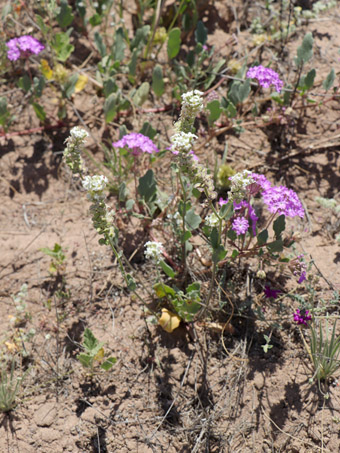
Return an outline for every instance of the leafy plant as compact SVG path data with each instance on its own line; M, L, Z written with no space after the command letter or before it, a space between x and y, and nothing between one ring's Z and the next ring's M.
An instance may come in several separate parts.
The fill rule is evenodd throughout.
M84 340L82 345L84 352L77 355L77 359L79 360L83 367L90 370L91 376L93 373L96 365L99 365L100 368L106 371L110 370L112 366L116 363L117 359L112 357L105 358L104 347L103 349L104 342L99 342L90 329L86 328L84 332Z
M64 266L65 266L64 262L66 258L66 257L63 250L61 245L57 243L56 242L53 249L48 248L48 247L40 249L42 252L48 256L52 257L52 258L50 265L49 270L50 274L59 273L64 270Z

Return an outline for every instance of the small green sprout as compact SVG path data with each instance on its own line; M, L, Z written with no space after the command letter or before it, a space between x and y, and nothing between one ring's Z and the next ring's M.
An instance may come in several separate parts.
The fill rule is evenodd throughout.
M116 363L117 359L112 357L105 358L104 347L103 349L104 342L99 342L90 329L86 328L84 332L84 341L82 346L84 350L84 352L77 355L77 359L79 360L83 367L90 370L91 376L94 372L95 365L100 363L100 368L106 371L110 370L112 366Z

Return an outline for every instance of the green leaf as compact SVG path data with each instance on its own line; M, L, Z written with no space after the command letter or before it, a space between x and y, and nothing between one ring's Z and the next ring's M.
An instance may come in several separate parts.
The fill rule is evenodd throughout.
M273 229L275 233L276 239L280 239L281 234L285 229L285 216L286 215L282 214L274 221L273 225ZM264 244L259 244L262 245Z
M195 38L197 43L201 43L203 45L206 43L207 39L207 30L202 21L198 21L197 26L195 33Z
M138 193L143 197L146 202L148 202L153 199L157 192L157 184L154 176L154 172L150 169L149 169L144 176L139 178Z
M213 227L211 233L210 232L210 237L211 245L213 249L217 249L217 248L219 245L218 231L216 227Z
M129 65L128 66L129 70L130 82L133 83L135 83L130 79L136 75L137 62L138 58L138 53L136 49L132 54Z
M87 354L83 353L76 355L77 358L80 362L82 366L86 368L90 368L93 362L93 357Z
M107 52L105 44L101 35L96 31L94 34L94 40L97 48L102 58L106 55Z
M246 81L239 86L238 93L239 102L241 103L244 102L249 95L251 89L250 88L250 79L247 79Z
M311 89L314 83L314 80L316 75L316 71L315 69L311 69L307 74L304 81L305 89L307 90Z
M173 278L175 277L175 273L173 269L166 263L162 260L160 262L160 267L161 267L163 271L168 277Z
M186 213L185 218L186 223L189 229L192 230L197 229L200 224L202 220L200 216L196 214L194 208L192 208Z
M89 328L85 328L84 333L84 340L83 344L84 348L88 351L92 351L96 349L98 347L99 343L98 341L92 332Z
M131 275L132 274L127 274L127 286L128 290L132 292L136 290L136 283L134 279Z
M149 122L145 121L140 131L138 132L148 137L152 140L156 136L157 132L152 126Z
M102 20L102 16L100 14L96 13L94 15L90 17L89 22L92 26L93 27L94 27L101 24Z
M106 123L108 123L112 121L116 115L118 111L118 104L117 99L118 97L116 93L111 93L105 101L104 106L104 115Z
M104 82L103 87L103 92L106 99L110 94L117 92L118 88L117 83L116 85L115 80L114 78L110 78Z
M44 22L43 18L40 15L36 14L35 17L36 23L37 21L38 26L44 35L46 35L48 32L48 28Z
M34 79L34 92L36 96L36 97L40 98L42 94L43 90L45 86L45 79L42 75L39 79L36 76Z
M112 50L113 57L115 61L121 61L124 59L124 55L126 46L123 28L121 27L117 29L115 33L114 42Z
M206 108L208 109L210 113L208 117L209 124L213 124L220 116L222 111L220 107L220 102L216 99L212 101L207 103L207 107Z
M67 98L70 99L75 90L75 86L78 80L78 74L74 73L76 74L72 74L64 85L64 91Z
M44 122L46 118L46 112L45 112L43 107L40 104L33 102L32 105L35 112L38 118L41 122Z
M54 35L54 39L51 43L51 47L55 50L57 57L58 60L64 62L66 61L74 50L74 46L69 43L70 39L68 34L66 33L58 33Z
M139 28L136 32L135 36L130 46L132 52L135 48L139 51L142 49L147 42L148 36L150 32L150 25L144 25L143 27Z
M72 13L72 9L69 5L68 7L68 2L65 0L61 0L60 5L60 9L59 13L56 18L58 23L61 28L65 28L69 26L72 22L74 17Z
M192 233L188 230L184 232L181 236L181 243L185 243L187 241L192 237Z
M164 84L162 67L159 65L155 65L152 76L152 88L157 97L161 97L164 92Z
M281 252L283 249L283 243L282 239L279 239L266 245L267 249L271 252L273 253L277 252Z
M303 41L301 45L297 50L297 57L295 58L295 62L297 66L303 65L311 59L313 54L313 42L314 42L313 38L312 33L308 32L303 39Z
M162 298L167 296L167 295L172 297L172 298L176 297L176 294L174 290L170 287L169 286L162 283L156 283L153 287L158 298Z
M27 92L30 90L31 86L31 82L30 77L26 74L23 75L25 76L20 77L18 81L18 86L26 92Z
M133 96L132 99L135 105L140 107L148 98L150 88L150 84L147 82L143 82L142 84L137 90Z
M167 51L167 52L169 59L172 59L176 57L180 50L181 42L181 37L180 39L181 32L179 28L173 28L170 32L168 36Z
M10 114L9 110L7 108L7 102L6 98L2 97L0 99L0 125L4 126L6 124L8 117L9 119Z
M227 253L227 252L223 246L223 245L220 244L216 249L214 249L212 256L212 261L216 264L220 261L224 259Z
M135 200L134 199L130 199L126 201L125 206L127 211L131 211L132 210L135 203Z
M257 235L257 241L259 246L265 245L268 239L268 231L266 229L262 231Z
M101 368L106 371L110 370L112 367L117 361L118 360L114 357L109 357L101 364Z
M330 72L327 76L324 82L323 83L323 88L327 91L333 86L335 79L335 72L333 68L332 68Z

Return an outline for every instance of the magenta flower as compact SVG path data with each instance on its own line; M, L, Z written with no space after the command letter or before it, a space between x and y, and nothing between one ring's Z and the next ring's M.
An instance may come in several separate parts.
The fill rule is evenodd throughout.
M254 195L260 191L263 191L268 189L272 186L271 185L270 181L263 175L255 173L251 174L253 180L256 182L247 187L247 192L248 190L251 195Z
M279 94L283 87L283 81L279 79L279 75L275 71L270 68L267 68L261 65L258 66L255 66L249 69L246 75L247 78L252 78L257 79L259 83L262 87L267 88L271 85L274 85L276 90Z
M307 267L306 263L303 259L304 255L300 253L295 259L290 262L289 267L293 273L294 277L298 277L298 283L301 284L305 279L306 281L306 271Z
M271 213L283 214L286 216L291 217L300 216L302 219L304 216L304 210L302 205L298 198L297 194L292 190L284 186L277 187L271 187L263 191L262 195L264 203L267 204L268 208Z
M304 310L304 309L300 311L298 308L294 314L293 313L294 321L299 325L306 325L307 327L307 321L310 321L312 318L312 316L310 315L308 310Z
M8 59L12 61L16 61L21 57L27 57L33 54L37 55L46 47L42 43L35 38L29 35L25 35L18 38L14 38L8 41L6 45L8 49L7 54Z
M226 199L224 200L221 196L218 202L218 203L221 207L226 204L228 203L228 199Z
M244 217L236 217L233 221L232 225L232 229L236 232L237 235L245 234L247 231L249 227L249 223L247 219Z
M243 200L239 203L234 202L234 211L241 210L241 213L244 213L248 208L248 216L251 221L252 221L252 225L253 235L256 236L256 225L258 218L252 206L247 201ZM249 227L249 223L248 221L248 225Z
M147 153L151 154L159 152L158 148L154 144L152 140L148 137L140 133L131 133L126 135L121 139L113 143L114 148L125 148L125 147L129 148L134 156L138 156L143 153Z
M281 291L280 290L276 290L271 288L267 285L265 287L264 293L266 298L271 298L276 299Z

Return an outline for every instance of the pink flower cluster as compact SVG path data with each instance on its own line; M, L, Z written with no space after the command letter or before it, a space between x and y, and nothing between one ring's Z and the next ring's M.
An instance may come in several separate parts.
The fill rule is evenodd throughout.
M279 94L283 87L283 81L279 79L279 75L275 71L270 68L267 68L261 65L258 66L255 66L249 69L246 75L247 78L252 78L257 79L259 83L262 87L267 88L271 85L274 85L276 90Z
M134 156L138 156L143 153L147 153L151 154L159 152L158 148L154 144L152 140L148 137L140 133L131 133L126 135L116 142L112 143L115 148L129 148Z
M38 55L45 47L42 43L35 38L29 35L25 35L18 38L14 38L8 41L6 45L8 49L7 54L8 60L14 61L18 60L21 56L26 57L32 54Z
M299 325L306 325L307 327L307 321L310 321L312 318L312 316L310 315L308 310L301 310L301 312L298 308L294 314L293 313L294 321Z
M304 210L302 205L296 193L292 190L284 186L279 186L277 187L270 187L262 192L262 196L264 203L268 205L268 209L271 213L275 213L279 215L283 214L288 217L292 217L298 216L302 218L304 217Z

